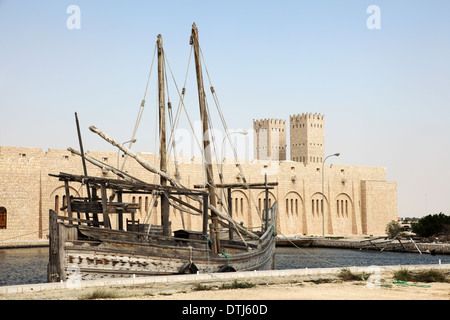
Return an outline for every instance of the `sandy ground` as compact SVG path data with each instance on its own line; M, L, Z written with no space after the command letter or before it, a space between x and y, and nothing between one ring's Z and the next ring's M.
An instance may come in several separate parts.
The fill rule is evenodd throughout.
M105 294L115 293L113 299L120 300L187 300L191 301L200 300L450 300L450 283L418 283L408 282L407 285L395 284L391 274L382 274L379 282L355 281L342 281L336 275L322 275L318 278L293 276L287 277L266 277L237 280L241 282L250 282L256 285L252 288L242 289L222 289L221 286L225 283L231 284L234 280L213 280L203 281L201 284L210 290L197 290L199 285L191 282L169 283L153 283L130 286L111 286L99 288L94 288L55 290L48 290L36 292L9 294L0 295L0 300L86 300L93 292L101 290Z

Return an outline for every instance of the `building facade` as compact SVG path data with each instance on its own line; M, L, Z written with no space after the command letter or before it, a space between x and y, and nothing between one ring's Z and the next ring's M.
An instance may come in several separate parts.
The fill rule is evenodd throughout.
M266 174L269 182L278 182L277 186L269 192L269 205L278 202L278 218L277 225L280 236L339 236L384 235L386 226L391 220L397 220L397 183L386 181L386 169L381 167L370 167L347 165L322 165L324 155L323 116L306 114L289 117L291 160L286 160L286 121L266 119L254 122L256 136L266 136L255 141L255 161L246 160L238 164L233 160L227 159L223 161L223 183L242 182L244 177L246 182L263 182ZM48 213L51 208L63 216L66 201L63 183L48 174L68 173L83 174L81 158L66 150L50 149L46 152L38 148L14 147L0 147L0 245L48 239ZM231 195L233 218L248 228L259 228L261 224L261 212L264 206L264 193L260 190L234 190ZM167 170L173 177L178 168L180 184L191 189L196 184L201 184L204 177L201 158L177 158L177 169L172 163ZM137 216L141 223L160 224L160 210L157 199L150 195L124 195L123 201L140 204ZM200 231L202 227L202 217L171 209L172 231L183 228ZM142 167L132 159L127 159L124 171L146 182L157 183L159 178ZM123 158L116 152L88 151L88 155L113 166L122 166ZM87 163L88 175L116 178L112 173ZM86 187L80 184L71 186L73 195L86 197ZM159 167L159 159L155 154L139 153L142 158ZM274 148L268 148L271 144L274 135L279 144ZM218 198L224 207L227 202L219 191ZM219 174L215 172L215 181L219 181ZM267 145L263 146L264 138Z

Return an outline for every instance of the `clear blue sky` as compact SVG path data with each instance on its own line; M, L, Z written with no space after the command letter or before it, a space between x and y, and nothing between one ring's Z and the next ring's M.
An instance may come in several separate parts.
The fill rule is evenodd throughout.
M189 41L191 25L196 22L206 63L230 129L252 129L252 119L269 118L289 119L289 115L306 112L326 114L326 154L341 152L340 158L331 158L329 163L387 167L387 180L398 182L399 216L420 216L441 211L450 215L450 1L380 1L374 0L318 1L55 1L0 0L0 104L1 116L0 145L51 148L78 147L73 113L78 111L86 150L112 150L110 146L86 129L93 124L121 141L130 139L144 91L157 35L162 34L167 55L178 85L182 87L190 50ZM155 81L151 80L146 107L134 150L154 152ZM187 105L194 120L198 120L193 67L191 63L187 92ZM73 4L80 6L80 29L68 30L66 9ZM381 29L367 29L366 20L371 16L366 11L370 5L378 5L381 11ZM171 87L170 95L174 106L178 103L176 91Z

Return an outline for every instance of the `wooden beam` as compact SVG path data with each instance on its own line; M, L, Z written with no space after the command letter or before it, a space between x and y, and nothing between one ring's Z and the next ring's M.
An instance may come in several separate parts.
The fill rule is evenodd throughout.
M121 209L119 210L118 211L118 228L119 230L123 230L123 210ZM118 192L118 202L122 202L122 192Z
M208 194L205 193L203 196L203 219L202 234L205 236L207 236L208 232L208 198L209 198Z
M106 163L96 159L86 154L85 153L84 157L87 161L103 170L107 170L112 172L117 175L117 176L126 180L143 183L145 183L144 181L137 179L139 178L134 177L123 171L113 167ZM81 155L80 151L74 149L69 147L67 150L76 155L81 156Z
M199 105L202 124L203 149L204 163L206 174L206 181L209 194L209 201L212 206L216 207L216 196L214 188L213 173L210 145L210 140L207 109L206 106L206 101L203 80L199 41L198 30L194 22L192 27L191 40L194 50L194 55L196 71ZM219 235L217 231L219 227L217 219L217 215L215 212L211 212L211 216L213 223L213 228L216 230L212 230L211 235L214 245L212 250L216 253L221 253Z
M106 141L115 146L138 162L141 166L151 172L159 175L163 175L173 186L184 189L188 189L183 186L175 179L166 173L161 171L149 162L137 154L103 132L94 126L90 126L89 129L93 132L97 134ZM236 226L237 229L243 234L253 239L259 239L259 236L248 230L236 223L232 222L231 218L226 214L218 210L216 207L209 204L209 209L216 214L221 218L227 221ZM197 196L193 195L189 195L190 198L196 201L203 202L202 197Z
M107 196L106 187L104 183L102 183L101 186L101 192L103 215L104 227L110 229L111 229L110 219L109 219L107 203Z
M229 186L227 189L227 193L228 209L228 213L231 218L232 218L232 212L233 214L232 207L231 189ZM229 240L232 240L233 238L233 229L231 228L229 228Z
M165 112L165 91L164 62L164 54L162 36L159 34L157 38L158 66L158 86L159 108L159 128L160 150L160 170L167 173L166 141L166 135ZM161 197L161 224L163 227L163 234L168 237L169 233L169 212L168 201L167 196L162 194ZM160 176L160 184L163 186L167 185L167 180L164 176Z
M188 203L184 201L183 200L170 195L169 196L170 199L175 201L183 205L184 206L188 207L188 208L197 212L201 213L204 211L200 209L195 207Z
M267 184L263 183L233 183L215 184L216 189L217 188L243 188L248 189L254 187L264 187L263 190L265 187L272 186L277 186L279 182L268 182ZM195 186L194 184L194 188L198 188L203 189L206 187L203 185L196 184ZM274 188L270 188L268 189L272 189Z
M66 179L65 184L65 186L66 202L68 214L69 218L72 218L71 198L70 193L68 181ZM73 224L71 220L69 223L71 225Z

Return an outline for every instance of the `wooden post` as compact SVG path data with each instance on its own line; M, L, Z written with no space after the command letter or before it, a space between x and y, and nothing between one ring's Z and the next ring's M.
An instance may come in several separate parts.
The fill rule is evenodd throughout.
M92 187L92 199L90 200L94 201L97 201L98 197L97 194L97 189L94 187ZM98 218L98 214L97 213L93 213L93 219L95 223L92 225L97 226L101 226L97 223L99 222Z
M65 188L66 198L67 210L69 218L72 218L72 214L71 203L70 195L69 184L67 180L65 180ZM69 224L72 225L73 223L72 219L71 221L70 219Z
M209 194L205 193L203 195L203 223L202 234L205 236L207 236L208 232L208 195Z
M227 193L228 211L228 215L229 213L230 218L232 218L232 203L231 192L231 188L227 188ZM229 233L229 239L232 240L233 238L233 230L230 226Z
M77 114L75 111L75 115L77 130L79 142L83 168L84 174L86 177L87 175L87 170L85 158L82 141L80 128ZM91 201L91 197L89 185L90 184L86 183L87 193L87 194L89 201ZM86 212L85 214L86 220L90 220L89 215L90 214Z
M157 168L147 161L109 136L94 126L90 126L89 129L93 132L97 134L105 140L114 146L118 147L122 151L135 160L143 167L151 172L162 176L170 182L174 186L181 188L185 188L175 179L166 173ZM216 215L225 220L232 223L232 219L229 218L228 215L223 213L214 206L209 203L209 210ZM236 224L235 227L244 235L256 240L260 238L257 235L253 233L239 224ZM201 197L194 195L188 195L188 197L196 201L202 201Z
M202 127L204 159L209 197L209 201L212 206L216 207L216 196L214 188L213 174L213 170L211 156L209 132L206 104L202 72L201 59L199 46L198 30L194 22L192 27L191 42L194 47L194 52L197 81L198 92L200 111L202 123ZM213 222L214 236L211 240L213 241L213 250L216 254L221 252L218 234L219 226L217 215L211 211L211 217Z
M64 243L61 243L59 232L59 226L57 222L57 213L50 209L49 212L49 262L47 270L47 282L60 282L61 278L60 279L61 262L63 255L64 247Z
M165 236L169 236L170 234L170 229L169 212L170 208L169 207L169 200L168 195L167 193L163 193L160 198L165 200L161 202L161 207L163 215L162 218L164 219L163 230L163 235Z
M269 200L269 190L267 187L267 174L265 174L265 187L266 185L265 192L265 205L264 222L264 231L267 230L268 226L268 218Z
M164 83L165 79L164 74L164 55L162 37L159 33L157 39L158 61L158 85L159 107L159 121L160 155L160 170L165 173L167 172L166 161L166 136L165 131L166 127L165 120L165 88ZM169 215L167 202L168 202L168 198L163 194L161 197L161 223L163 230L163 235L168 236ZM160 184L163 186L167 185L167 180L164 176L160 176Z
M121 209L118 214L118 229L120 230L124 230L123 227L123 213ZM119 191L117 194L118 194L118 202L121 203L122 203L122 192Z
M107 204L107 194L106 187L104 183L101 184L101 189L102 205L103 215L104 227L110 229L111 227L110 221L108 213Z

